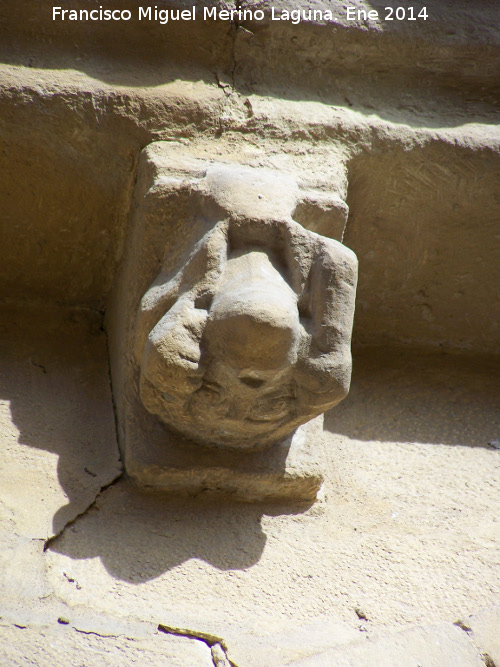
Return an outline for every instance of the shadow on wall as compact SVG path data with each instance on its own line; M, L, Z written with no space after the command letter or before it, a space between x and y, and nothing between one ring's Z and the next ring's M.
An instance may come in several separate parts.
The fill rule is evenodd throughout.
M305 511L305 507L291 507L251 505L215 499L170 497L166 495L140 490L124 478L104 493L93 508L51 544L51 550L74 559L100 558L107 571L114 577L130 583L139 584L153 579L191 559L201 560L222 571L245 570L258 563L263 553L267 538L262 529L261 520L263 515L295 514Z
M49 544L51 549L73 559L100 558L107 571L120 580L136 583L148 581L192 558L202 560L220 570L245 570L260 561L267 539L261 523L263 515L299 514L307 510L305 506L249 505L206 498L182 499L144 492L122 478L99 495L100 489L120 475L120 464L115 439L104 337L83 322L48 318L45 312L31 318L10 316L7 325L0 323L3 379L0 398L9 401L12 419L19 432L18 441L9 436L9 422L4 445L5 458L0 475L0 490L9 489L9 505L16 505L20 515L29 512L33 518L30 537L40 539L66 530ZM360 440L381 440L454 445L485 446L498 436L500 417L498 409L498 377L494 377L492 360L410 350L355 349L352 392L345 402L327 414L327 429ZM57 455L57 473L54 459L47 452Z
M0 501L4 491L17 520L29 515L27 527L14 526L16 533L32 539L43 539L58 534L50 542L50 549L75 559L100 558L108 571L116 578L133 583L148 581L190 559L200 559L221 570L245 570L259 561L267 541L260 522L263 514L303 513L308 507L250 505L201 497L195 499L170 497L137 489L127 479L120 479L121 466L115 435L105 344L98 319L67 312L53 317L44 309L30 314L13 310L0 319L0 401L9 404L0 413L3 464L0 469Z
M350 394L345 401L325 415L325 429L361 441L406 442L480 447L490 447L488 443L500 437L500 366L498 357L483 357L419 350L412 348L381 348L364 347L353 350L353 374Z
M242 21L236 22L204 20L198 6L198 20L170 21L163 25L154 20L138 20L137 5L131 0L112 1L111 5L131 10L131 20L118 22L53 20L51 3L38 0L24 0L22 8L13 0L4 0L0 56L2 62L31 68L80 71L109 85L136 88L152 88L179 78L189 81L205 80L215 85L218 80L235 83L242 94L257 92L281 99L317 100L371 114L374 108L388 120L419 125L427 122L432 127L463 124L465 111L468 122L496 123L494 116L498 99L498 45L492 35L497 19L494 7L456 8L451 0L434 0L431 20L386 20L385 0L361 3L366 10L378 10L380 21L349 21L344 7L323 3L323 9L334 10L335 20L322 25L312 21Z
M0 490L9 494L9 503L22 515L29 512L32 538L44 538L58 532L88 506L102 486L120 474L121 466L115 442L114 420L110 395L104 334L100 330L100 316L84 310L58 312L49 308L2 309L0 323L0 402L7 402L6 419L2 423L3 464L0 470ZM50 525L51 514L59 504L58 509ZM65 496L68 502L62 506Z
M472 350L479 354L498 354L500 347L498 320L500 309L500 263L496 253L488 250L498 246L500 153L491 146L473 150L439 140L409 150L393 147L363 155L353 156L349 163L347 203L350 209L343 242L356 253L359 261L359 278L356 299L354 341L361 344L386 346L390 341L417 346L441 346L445 349Z
M299 60L298 80L290 85L290 72L285 68L282 72L267 71L267 61L261 61L263 80L255 83L248 65L238 67L233 76L221 62L208 72L205 67L142 57L132 58L129 53L118 59L93 54L51 52L35 55L28 49L0 48L0 63L42 71L73 70L114 89L98 89L87 95L93 106L91 113L101 122L117 119L130 127L130 133L156 137L169 123L175 127L179 119L184 120L184 130L178 136L191 135L194 128L221 133L221 106L225 101L221 88L234 86L234 91L243 98L253 95L291 102L307 102L320 103L356 113L360 124L376 115L385 121L415 128L460 128L466 123L478 123L493 127L498 124L497 109L498 92L487 81L472 79L465 82L462 76L447 72L438 78L432 71L416 78L414 68L404 69L395 77L393 68L388 68L386 75L376 72L369 78L356 71L343 73L340 79L317 67L316 56ZM184 95L182 112L165 107L158 89L170 85L169 95ZM211 86L211 93L204 102L191 104L186 98L186 91L197 85L201 92L204 86ZM241 105L237 127L244 121L251 130L256 126L253 112L243 121L249 107ZM317 36L315 27L307 25L305 39L313 43ZM52 92L49 98L51 104L58 98L66 103L64 93ZM265 48L269 33L264 30L258 46ZM346 49L360 48L357 37ZM349 117L343 135L348 136L352 121ZM359 139L359 128L352 130L354 143ZM269 58L278 63L277 52L272 52ZM325 81L335 81L335 86L324 86ZM253 62L253 53L247 55L247 63ZM456 80L463 82L463 88L456 87ZM397 42L392 48L400 48Z

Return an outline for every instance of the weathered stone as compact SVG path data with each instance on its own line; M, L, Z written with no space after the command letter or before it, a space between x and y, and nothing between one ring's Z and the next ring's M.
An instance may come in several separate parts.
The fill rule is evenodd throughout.
M286 623L284 619L268 620L267 624L262 624L258 631L241 633L238 637L234 631L230 631L227 638L228 644L228 656L234 664L249 667L277 667L318 653L333 647L345 647L346 652L349 645L364 637L358 629L351 627L346 623L341 623L325 615L314 620L301 623Z
M1 422L5 441L0 483L0 500L12 513L15 524L13 532L22 536L44 540L58 533L62 528L90 505L101 488L111 482L121 471L118 449L114 440L114 421L109 381L105 367L106 359L105 338L99 330L99 319L92 314L80 313L68 314L57 310L5 308L0 313Z
M199 2L196 21L138 20L136 0L109 0L105 6L132 11L131 21L54 21L50 0L2 0L0 39L0 302L18 306L0 321L2 387L0 411L0 617L0 664L126 664L224 664L227 658L240 667L274 667L327 652L328 667L356 657L372 666L393 656L398 667L416 652L442 664L469 664L471 641L485 664L496 662L496 613L476 611L498 604L499 485L498 430L498 359L482 355L499 353L498 247L500 138L498 84L500 35L496 3L443 1L427 4L428 19L407 20L411 2L314 0L310 12L330 10L332 19L271 20L271 14L298 10L294 0L241 0L238 9L263 9L264 19L205 20ZM172 241L185 243L163 284L176 277L194 245L210 231L189 207L207 165L240 165L281 176L282 216L290 218L307 230L346 243L360 258L352 393L325 419L324 450L313 435L294 451L309 460L300 464L301 483L325 477L319 501L310 506L241 503L206 497L207 480L197 481L198 499L174 498L135 487L125 477L101 492L119 473L100 317L105 310L116 404L120 413L141 407L143 423L118 422L121 442L137 434L129 464L149 465L140 437L152 432L151 461L160 456L168 428L125 390L140 398L139 369L145 348L132 358L140 302L161 272ZM158 141L181 142L186 169L172 175L189 187L183 200L182 186L162 203L166 181L132 205L150 204L142 234L128 216L137 173L143 196L158 175L171 176L178 161L168 157L146 185L143 148ZM270 264L274 286L290 304L285 265L261 250L244 253L249 266ZM219 474L235 480L227 448L210 474L213 488ZM398 629L461 619L462 629L426 628L394 635ZM384 20L385 5L404 5L405 19ZM242 257L231 256L220 272L231 294L231 269ZM161 160L162 144L152 144L148 154L158 151L147 167L154 171ZM63 8L92 9L89 0L70 0ZM189 0L165 0L160 8L189 7ZM297 319L288 310L281 322L292 331ZM40 304L31 322L24 316L35 299ZM192 461L211 446L193 444ZM211 11L232 7L222 0L211 1ZM233 455L250 458L251 441ZM245 473L255 481L260 470L246 466ZM130 266L137 283L122 280ZM348 5L355 5L355 20L347 18ZM192 638L174 639L169 629ZM66 315L51 318L63 304ZM279 485L279 466L270 485Z
M119 323L110 323L120 343L111 347L115 365L125 365L115 371L119 418L123 423L121 438L127 471L139 484L177 491L223 490L246 500L286 497L313 501L321 482L321 438L312 425L296 429L343 399L349 389L351 361L350 344L356 281L356 260L353 253L336 241L309 231L291 218L300 202L311 212L318 208L325 232L329 214L334 222L339 201L332 198L330 206L318 207L324 198L309 191L302 197L296 181L288 174L227 163L211 164L193 157L179 145L159 144L147 148L141 161L128 254L122 273L121 297L128 294ZM137 286L154 276L155 280L138 304ZM123 320L131 317L135 307L139 313L132 323ZM237 456L234 450L248 450L248 455Z
M339 649L334 649L312 657L287 663L294 667L356 667L372 667L376 665L383 667L450 667L485 667L481 657L471 641L463 632L453 625L442 625L416 628L385 637L377 641L364 640L364 642L348 645Z
M0 314L0 430L2 442L2 462L0 468L0 595L3 606L18 605L22 599L28 607L51 594L46 580L43 555L44 544L92 504L102 488L114 480L122 471L115 435L114 419L108 374L106 370L106 348L98 316L82 311L67 312L54 309L4 307Z
M238 68L235 74L236 92L213 85L213 73L185 80L177 69L166 64L156 69L140 61L128 63L125 71L119 60L82 59L78 53L60 55L68 67L60 68L57 54L47 52L43 41L8 61L0 70L0 117L3 121L0 196L2 200L0 258L0 297L21 300L35 297L45 301L105 308L120 258L138 153L153 140L179 138L193 155L206 155L208 160L232 159L254 166L298 173L306 196L318 186L313 174L323 174L328 187L320 194L349 202L350 217L343 242L356 252L361 264L354 338L358 341L434 345L494 353L500 344L492 310L496 309L500 266L493 253L482 253L484 247L495 247L500 204L497 198L500 136L496 114L497 98L484 90L485 80L467 76L466 89L424 87L419 74L404 81L411 90L390 89L365 76L343 89L336 77L346 73L340 66L333 77L322 78L322 85L334 85L335 97L308 101L289 90L284 99L255 87L243 92L238 87ZM467 35L471 24L478 33L498 40L491 7L456 9L450 0L447 7L433 8L433 19L421 24L395 21L392 28L406 45L405 30L431 30L434 48L457 46L461 65L465 49L472 58ZM386 29L337 30L335 43L323 25L335 55L341 33L354 48L368 48L365 64L372 61L371 39L375 38L397 49L390 55L390 71L399 52ZM50 14L51 5L36 1L31 16L38 32L40 12ZM496 72L490 43L488 57L478 44L484 64L476 70ZM303 55L316 76L320 70L315 45L312 55ZM455 25L457 42L442 28L444 21ZM259 58L269 45L262 42L267 27L257 41ZM484 102L470 100L472 80ZM329 236L322 221L309 228ZM13 3L12 15L21 22L19 3ZM441 52L432 65L445 67ZM331 189L332 172L343 172ZM302 223L303 206L293 217ZM293 39L294 54L304 53ZM335 216L335 228L341 229L341 217ZM279 31L286 26L278 21L272 26ZM309 30L309 24L286 28ZM238 42L249 34L239 29ZM149 24L136 25L141 34Z
M315 501L325 476L322 467L324 459L323 436L323 417L321 416L297 428L293 435L267 448L241 452L213 447L203 447L164 430L161 442L154 441L144 448L141 458L130 457L126 472L140 485L166 491L193 495L222 492L237 499L247 501L286 500Z
M357 352L351 391L346 400L326 416L324 467L324 497L308 509L287 504L245 504L200 495L198 499L176 498L141 490L124 479L101 494L94 508L72 524L45 554L49 584L69 607L92 609L95 614L115 616L127 612L139 618L223 639L230 659L238 665L279 665L369 636L377 638L408 626L464 619L476 609L496 604L500 582L500 570L493 565L498 544L499 452L485 445L494 431L497 412L491 364L455 355L374 349ZM368 620L361 620L355 610L361 610Z
M486 655L494 665L500 664L500 606L496 606L482 611L469 617L465 622L466 626L471 629L473 638L480 651Z
M211 650L212 654L212 657L215 667L231 667L226 655L221 645L217 643L212 646Z
M233 165L210 165L204 178L195 186L205 200L199 210L214 226L197 242L184 265L172 276L172 254L177 254L172 240L161 273L143 298L136 327L136 356L141 369L141 398L146 408L175 430L198 442L245 449L277 442L305 422L337 404L347 393L350 381L350 344L356 280L356 260L349 250L335 241L309 232L290 218L297 197L292 179L270 172Z
M160 665L179 664L188 667L213 667L210 649L205 643L194 639L166 635L160 632L150 636L137 638L133 636L105 634L100 635L98 631L82 631L54 619L53 625L42 627L24 627L0 625L0 664L10 667L23 667L30 664L38 667L67 666L69 661L89 667L99 667L103 665L107 667L143 665L147 667L156 667Z

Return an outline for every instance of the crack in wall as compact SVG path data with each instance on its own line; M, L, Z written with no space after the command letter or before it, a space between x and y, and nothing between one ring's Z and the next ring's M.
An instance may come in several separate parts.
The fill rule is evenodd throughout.
M470 626L461 620L456 620L453 624L466 633L469 638L473 641L480 655L481 659L484 663L486 667L499 667L487 652L484 652L477 642L475 640L474 632Z
M217 71L213 72L217 85L220 89L222 89L226 97L228 97L231 95L233 86L232 85L232 84L222 82L217 72ZM230 89L229 91L227 90Z
M235 73L237 64L236 61L236 42L238 30L242 24L237 20L232 22L233 32L232 36L231 51L231 62L230 73L233 92L235 89ZM235 0L235 6L236 10L240 11L242 7L242 3L241 0Z
M225 641L221 637L200 631L196 631L185 628L178 628L159 623L158 626L158 631L172 635L186 637L198 640L203 642L210 648L213 662L215 667L239 667L227 657L227 646Z
M77 627L73 625L72 629L78 633L86 635L93 635L102 638L107 639L109 638L114 639L118 639L121 637L128 639L133 639L133 637L129 637L127 634L123 634L103 633L96 630L84 630Z
M237 667L233 662L228 659L226 652L220 644L214 644L211 648L212 659L214 663L215 667Z
M117 483L124 476L124 472L122 469L110 482L101 487L90 504L83 510L70 520L54 535L45 540L43 550L45 552L50 549L55 542L61 537L68 527L72 526L79 519L90 511L94 506L95 508L97 502L104 492Z
M230 23L229 36L231 43L229 58L229 72L230 84L223 84L217 72L214 72L217 86L223 90L225 95L228 97L234 92L236 92L236 86L235 81L237 64L236 53L236 43L238 32L240 29L251 33L252 31L245 28L241 22L236 19L231 19ZM242 0L235 0L235 10L239 12L242 8ZM229 88L229 92L226 90Z
M217 71L212 71L217 87L223 91L225 99L222 111L218 117L218 125L215 131L215 137L220 138L225 130L224 123L225 110L232 95L235 91L236 48L236 37L239 26L239 21L231 20L228 34L228 38L231 43L229 61L229 82L225 83ZM236 9L240 9L240 0L236 0Z
M104 325L105 313L101 310L101 324L100 329L105 337L107 360L107 374L114 418L116 448L118 453L118 461L120 468L120 472L106 484L102 486L96 494L92 502L82 511L69 521L54 535L45 540L43 550L45 553L63 533L80 518L90 511L95 505L104 492L119 481L124 475L124 467L118 443L118 419L111 375L111 365L109 353L109 339L106 329ZM94 477L96 475L85 467L85 472Z

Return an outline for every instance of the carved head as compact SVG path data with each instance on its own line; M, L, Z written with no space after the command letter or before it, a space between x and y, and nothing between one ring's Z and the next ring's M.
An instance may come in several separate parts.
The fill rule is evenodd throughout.
M340 402L348 392L351 368L350 346L357 268L355 254L337 242L308 231L292 220L250 219L246 216L229 215L202 238L183 267L169 275L167 265L142 299L137 321L136 357L140 367L140 395L144 406L171 428L199 443L236 448L253 448L282 440L298 426Z

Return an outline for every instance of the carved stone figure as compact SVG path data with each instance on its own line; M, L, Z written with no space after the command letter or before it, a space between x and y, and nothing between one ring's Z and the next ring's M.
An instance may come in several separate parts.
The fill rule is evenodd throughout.
M344 166L333 154L331 170L300 175L294 164L279 170L220 160L216 152L203 154L177 142L155 142L144 149L140 157L123 260L107 316L110 353L119 441L127 474L140 486L185 494L221 493L245 501L312 502L317 498L327 465L323 444L323 412L338 403L348 392L351 369L350 344L358 263L354 254L340 243L349 208L344 200L346 177Z
M135 357L140 366L140 396L145 407L175 431L198 443L241 449L257 448L282 440L298 427L341 401L348 392L351 370L350 344L357 272L356 256L340 243L305 229L283 212L293 195L287 181L261 171L219 165L208 170L202 189L219 219L196 245L185 263L173 272L169 259L141 301L136 324Z

